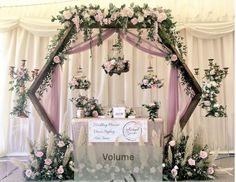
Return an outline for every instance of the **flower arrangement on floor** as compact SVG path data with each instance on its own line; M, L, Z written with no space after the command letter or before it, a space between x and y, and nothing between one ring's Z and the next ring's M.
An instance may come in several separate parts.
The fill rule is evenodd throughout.
M29 140L29 147L30 153L29 160L27 164L16 161L12 161L17 165L24 169L23 173L26 180L42 181L43 180L69 180L74 178L74 164L72 152L72 142L67 135L55 135L50 132L49 137L47 142L42 141L39 143L32 144ZM40 136L43 137L45 136Z
M156 101L154 101L154 102L148 105L144 104L142 106L146 108L149 114L149 120L150 118L153 122L158 116L158 111L160 108L160 104Z
M84 116L87 117L98 117L100 115L104 115L104 112L102 107L101 104L99 104L97 99L93 98L87 98L89 97L79 95L79 97L77 98L72 98L71 100L75 105L78 109L82 109L84 112Z
M133 108L129 107L126 107L125 110L125 117L128 118L130 116L135 116L136 114ZM108 110L107 113L108 116L113 117L113 108L112 108Z
M228 72L228 68L220 69L219 70L219 65L213 62L213 59L209 59L209 69L206 69L205 71L205 75L206 81L204 81L202 87L202 92L203 90L200 106L207 111L206 117L212 116L215 117L226 117L227 115L225 109L227 109L223 106L219 104L218 105L217 97L220 92L219 89L221 85L222 80L227 76Z
M9 72L11 79L9 82L9 83L11 86L10 91L15 91L17 98L15 101L15 107L14 105L12 112L9 114L21 117L28 117L29 112L25 109L27 108L28 91L26 87L27 83L33 80L38 74L39 69L34 69L36 70L32 71L32 76L29 75L29 71L26 67L26 60L22 60L21 62L21 66L16 71L15 68L16 67L12 66L10 67Z
M207 146L203 144L202 132L201 130L195 138L191 131L190 135L184 134L181 130L179 124L179 120L174 127L172 136L168 140L164 148L163 163L163 180L167 181L172 180L178 181L181 180L204 180L215 179L214 175L215 171L215 167L214 162L218 154L211 154Z
M157 88L161 88L164 84L163 80L158 79L157 76L158 75L154 75L150 74L149 75L145 75L142 80L139 84L142 90L143 89Z

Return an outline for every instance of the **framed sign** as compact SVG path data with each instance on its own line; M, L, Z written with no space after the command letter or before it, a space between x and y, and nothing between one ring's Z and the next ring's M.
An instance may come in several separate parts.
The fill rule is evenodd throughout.
M113 118L125 118L126 113L125 112L125 107L113 107Z
M93 120L89 121L88 126L88 138L89 142L117 142L115 141L122 142L139 142L141 137L143 137L142 138L144 142L148 142L148 127L147 120L145 119L111 119L109 120L105 119L100 119L98 120Z

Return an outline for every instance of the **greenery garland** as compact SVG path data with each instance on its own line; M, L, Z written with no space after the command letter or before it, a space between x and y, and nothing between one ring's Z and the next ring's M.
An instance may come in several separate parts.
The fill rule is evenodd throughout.
M187 84L187 88L191 93L191 79L189 79L186 73L179 63L179 59L175 54L173 48L176 48L182 58L186 53L186 47L183 43L183 39L176 30L175 27L176 23L173 22L173 18L170 13L172 11L161 8L150 8L146 3L141 7L132 3L129 7L123 4L120 8L110 4L108 9L101 8L99 5L79 6L66 8L60 12L56 17L52 17L52 22L59 21L64 27L59 30L58 34L54 36L48 48L48 54L46 58L47 62L51 60L51 56L56 56L60 57L60 61L57 62L53 61L50 66L50 69L44 79L37 92L40 97L48 87L51 86L51 78L54 67L58 64L62 64L66 60L65 53L73 42L76 40L76 36L78 32L83 31L83 37L84 41L92 39L93 28L99 28L98 38L99 37L98 45L102 44L102 36L103 28L119 28L126 32L129 26L130 27L136 28L138 32L138 40L137 45L141 42L142 28L147 28L147 35L146 39L153 41L159 41L167 51L166 60L170 62L174 66L178 67L181 71L181 77L184 84ZM59 50L55 50L57 45L62 39L68 29L70 30ZM177 58L174 61L172 58L173 56Z

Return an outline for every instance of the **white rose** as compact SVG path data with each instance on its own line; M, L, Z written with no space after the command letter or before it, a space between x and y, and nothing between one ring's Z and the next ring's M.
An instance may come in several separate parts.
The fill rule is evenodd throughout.
M215 117L219 117L219 114L217 112L213 115L215 115Z
M210 106L210 101L204 101L204 105L206 106Z
M144 20L144 18L141 14L138 18L138 22L143 22Z
M113 66L116 62L116 61L117 60L113 59L110 61Z
M215 70L211 70L210 73L210 75L214 75L215 74Z
M214 107L217 108L221 105L218 104L214 104Z
M173 147L174 146L176 145L176 142L173 140L169 142L169 145Z

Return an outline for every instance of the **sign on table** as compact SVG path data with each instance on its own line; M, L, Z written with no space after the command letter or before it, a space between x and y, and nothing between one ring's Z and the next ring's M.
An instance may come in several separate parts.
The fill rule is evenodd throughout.
M93 120L89 121L88 126L88 138L89 142L117 142L115 141L122 142L139 142L141 137L143 137L142 138L144 142L148 142L148 129L147 120L145 119L113 119L109 120L105 119L106 120L100 119L102 120Z

